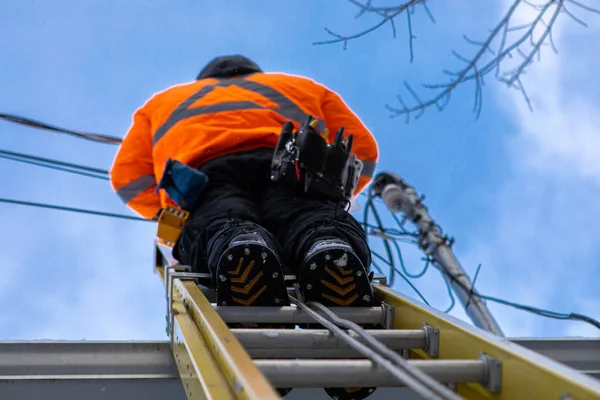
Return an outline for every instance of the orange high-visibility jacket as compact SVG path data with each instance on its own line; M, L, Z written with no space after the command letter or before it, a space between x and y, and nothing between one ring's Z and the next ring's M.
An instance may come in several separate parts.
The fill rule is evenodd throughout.
M155 216L162 206L173 203L162 189L155 194L157 184L162 176L166 161L170 158L195 168L213 158L230 153L264 147L275 147L283 124L287 121L293 122L296 130L309 114L318 120L321 130L326 127L330 132L329 141L333 140L339 128L345 127L344 137L351 133L355 136L352 150L363 163L363 169L355 194L359 193L372 179L378 157L378 146L372 134L336 93L310 79L281 73L256 73L248 76L223 79L203 79L175 86L156 94L134 113L132 124L117 152L110 173L111 186L129 207L142 216L149 219Z

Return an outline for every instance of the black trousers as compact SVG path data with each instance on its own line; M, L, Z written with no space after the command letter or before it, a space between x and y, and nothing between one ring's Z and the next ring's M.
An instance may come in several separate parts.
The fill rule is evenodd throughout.
M181 263L192 266L194 272L215 272L216 264L222 250L234 237L244 231L258 231L277 251L283 264L293 274L301 266L305 254L316 240L324 238L343 238L352 246L366 268L370 265L371 255L362 226L341 205L323 201L299 189L274 183L270 178L270 165L274 149L263 148L255 150L222 156L203 164L199 169L208 175L209 182L198 203L191 213L174 248L173 256Z

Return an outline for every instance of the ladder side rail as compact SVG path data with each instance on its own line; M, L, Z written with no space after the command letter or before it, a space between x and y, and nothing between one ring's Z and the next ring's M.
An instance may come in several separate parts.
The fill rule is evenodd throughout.
M170 340L170 348L176 364L182 386L188 400L232 400L236 399L231 390L228 383L211 354L205 341L199 333L191 316L184 304L181 296L177 294L171 295L167 292L167 313L165 317L167 322L167 334ZM161 278L166 291L169 287L169 277L177 275L168 273L175 265L169 265L166 258L162 256L160 248L156 246L156 271ZM163 266L158 264L161 259Z
M424 323L439 330L439 354L437 358L445 360L470 359L489 357L499 360L502 364L501 382L497 382L500 390L492 397L497 400L506 400L587 399L600 399L600 381L513 342L503 337L495 335L384 286L375 284L374 288L378 296L394 309L394 329L419 329ZM467 399L490 399L489 394L484 388L474 384L458 383L458 393ZM412 349L411 354L419 358L428 359L432 357L422 350Z
M181 296L175 296L173 303L173 338L171 347L183 387L188 400L236 400L226 379L211 354L207 344L199 333L191 316L182 301Z
M211 353L227 380L237 399L254 400L272 400L281 398L266 377L254 363L250 356L217 312L214 307L206 298L194 281L175 279L173 284L174 289L182 298L200 334L208 345Z

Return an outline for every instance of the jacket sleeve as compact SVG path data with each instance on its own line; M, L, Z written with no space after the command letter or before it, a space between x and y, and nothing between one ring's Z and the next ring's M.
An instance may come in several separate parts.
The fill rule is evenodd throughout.
M125 204L138 214L147 219L152 219L161 208L161 202L160 195L154 192L157 186L153 166L152 135L150 121L143 107L134 112L132 124L117 152L110 173L110 181L113 188Z
M337 132L341 127L344 127L344 137L350 134L354 135L352 151L363 164L363 169L354 193L355 197L372 181L379 155L378 146L374 136L338 94L326 88L326 93L322 104L322 108L326 127L328 128L330 141L334 139Z

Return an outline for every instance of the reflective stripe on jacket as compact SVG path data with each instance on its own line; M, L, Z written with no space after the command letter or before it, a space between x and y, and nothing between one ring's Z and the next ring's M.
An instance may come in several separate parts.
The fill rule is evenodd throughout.
M248 76L225 79L204 79L175 86L156 94L134 113L132 124L117 153L110 174L111 184L123 201L132 209L145 218L152 218L165 204L173 204L162 190L155 194L156 187L162 176L166 161L170 158L194 167L220 155L263 147L275 147L283 124L288 120L293 122L296 128L310 115L319 120L321 129L327 127L330 132L329 141L333 140L337 131L341 126L345 127L344 135L354 134L353 150L364 165L355 194L359 193L372 179L378 157L378 146L372 134L336 93L308 78L280 73L257 73Z

